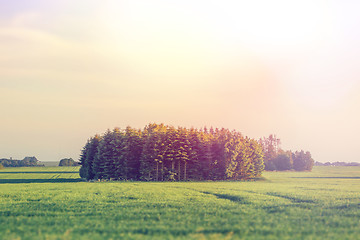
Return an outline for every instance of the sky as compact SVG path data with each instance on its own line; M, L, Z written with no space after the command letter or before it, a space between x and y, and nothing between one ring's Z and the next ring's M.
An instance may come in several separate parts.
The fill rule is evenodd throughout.
M135 128L143 128L146 124L154 122L177 126L200 128L204 126L234 129L254 139L275 134L281 139L283 149L310 151L315 161L326 162L331 161L359 162L360 110L360 0L305 0L301 1L265 0L244 1L240 0L184 0L180 1L158 0L107 0L102 1L88 0L71 1L67 0L0 0L0 158L22 159L26 156L35 156L41 161L56 161L69 157L78 159L82 148L90 137L116 127L124 128L129 125Z

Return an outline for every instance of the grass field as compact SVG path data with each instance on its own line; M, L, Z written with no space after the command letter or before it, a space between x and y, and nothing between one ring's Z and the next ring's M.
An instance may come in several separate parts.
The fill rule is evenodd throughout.
M254 182L188 182L184 183L108 182L80 182L77 167L47 167L43 168L9 168L0 170L0 239L174 239L360 239L360 167L317 167L311 172L267 172L263 174L266 180Z

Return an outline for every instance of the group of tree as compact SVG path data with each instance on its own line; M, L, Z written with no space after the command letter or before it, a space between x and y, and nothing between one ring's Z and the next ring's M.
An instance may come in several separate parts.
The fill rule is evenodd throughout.
M258 141L245 137L241 133L222 128L222 129L205 128L201 129L176 127L161 124L149 124L142 130L129 127L123 130L116 128L111 131L109 130L102 135L96 135L88 140L81 153L80 160L80 176L89 180L93 179L163 181L211 180L228 180L248 179L260 177L264 169L262 148Z
M277 138L276 135L271 135L267 138L263 138L258 141L261 145L264 153L264 158L265 170L274 171L274 170L281 171L287 170L306 171L311 171L313 167L314 162L309 151L305 152L302 150L293 152L289 150L285 151L280 148L280 139Z
M334 162L328 162L322 163L317 161L314 165L317 166L360 166L360 163L358 162L338 162L340 161Z
M65 159L61 159L59 163L59 166L79 166L79 163L74 161L72 158L63 158Z
M22 160L18 160L8 159L2 158L4 159L0 159L0 164L4 166L5 167L38 167L45 166L39 162L36 157L26 157Z

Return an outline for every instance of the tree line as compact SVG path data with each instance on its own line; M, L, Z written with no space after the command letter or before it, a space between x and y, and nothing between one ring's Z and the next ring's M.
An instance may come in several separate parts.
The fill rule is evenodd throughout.
M116 128L101 135L96 135L90 138L82 149L80 159L80 176L88 180L95 179L126 180L161 181L213 180L234 180L260 177L264 167L262 146L258 141L245 137L239 132L226 129L203 128L203 129L176 127L160 124L149 124L142 130L129 127L123 130Z
M302 151L304 150L292 152L290 149L286 151L280 148L280 139L277 138L276 135L270 135L269 137L260 139L259 142L261 144L264 154L264 158L265 170L273 171L275 170L282 171L286 170L307 171L311 171L314 165L314 161L309 151Z
M358 162L342 162L336 161L338 162L327 162L323 163L319 162L315 162L314 166L360 166L360 163Z
M45 165L41 164L40 164L36 157L26 157L22 160L18 160L8 159L2 158L4 159L0 159L0 164L4 166L2 167L40 167Z

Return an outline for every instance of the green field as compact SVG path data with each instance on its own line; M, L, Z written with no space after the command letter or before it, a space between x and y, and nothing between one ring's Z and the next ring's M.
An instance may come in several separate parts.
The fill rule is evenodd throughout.
M9 168L0 170L0 239L174 239L360 239L360 167L315 167L313 172L264 172L265 180L254 182L188 182L184 183L170 182L166 183L144 182L80 182L77 167L45 167L43 168Z

